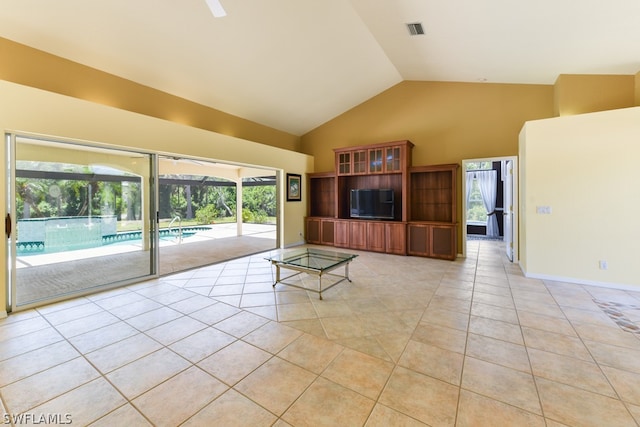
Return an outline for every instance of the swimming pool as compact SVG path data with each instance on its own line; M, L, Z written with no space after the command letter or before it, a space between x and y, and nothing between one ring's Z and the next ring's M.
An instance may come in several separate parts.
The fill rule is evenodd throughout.
M67 238L57 239L56 244L48 246L46 240L42 241L16 241L16 251L18 256L55 253L81 249L86 249L119 244L133 244L142 242L142 231L133 231L121 232L114 234L102 236L102 238L97 240L78 241L77 233L70 229ZM200 232L212 230L210 226L190 226L181 228L182 241L195 235ZM165 228L159 230L159 239L166 241L177 241L181 233L173 226L171 229Z

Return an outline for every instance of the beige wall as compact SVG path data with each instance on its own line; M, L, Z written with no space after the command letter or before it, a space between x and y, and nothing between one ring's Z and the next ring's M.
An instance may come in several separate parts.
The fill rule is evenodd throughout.
M70 96L199 128L222 134L290 150L298 150L299 137L171 95L101 71L29 47L0 37L0 57L11 60L0 61L0 79Z
M286 172L304 174L313 170L313 158L303 154L227 136L126 111L0 80L0 128L1 132L25 132L81 141L90 141L114 147L131 148L152 152L197 157L271 168ZM303 230L303 221L306 211L306 187L302 187L303 202L282 202L284 236L283 244L287 246L301 242L300 234ZM6 179L4 173L0 178L0 199L6 200ZM4 307L6 295L4 285L0 290L0 307ZM6 247L0 244L0 259L6 259ZM3 201L0 205L0 215L6 216L6 205ZM5 150L1 150L0 161L6 165ZM6 274L6 262L0 269L3 278Z
M640 223L637 216L640 211L640 199L637 195L637 167L640 156L640 107L527 122L520 136L520 169L522 179L520 183L520 232L521 266L528 276L586 283L640 286L640 264L637 259L640 249ZM551 214L537 214L537 207L550 206ZM608 270L599 269L599 260L608 261Z
M635 105L634 93L635 87L635 75L574 75L562 74L556 80L554 96L554 116L564 116L631 107Z

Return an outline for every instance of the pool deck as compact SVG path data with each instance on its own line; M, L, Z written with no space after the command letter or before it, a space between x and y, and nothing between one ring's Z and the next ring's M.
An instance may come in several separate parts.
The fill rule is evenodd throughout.
M79 292L89 291L93 288L149 275L150 253L141 249L140 243L105 245L98 248L47 254L19 256L16 263L18 280L17 305L65 296ZM238 237L236 223L212 225L211 229L186 238L181 242L174 240L161 239L159 247L159 275L165 275L270 250L276 247L276 225L243 224L243 235Z

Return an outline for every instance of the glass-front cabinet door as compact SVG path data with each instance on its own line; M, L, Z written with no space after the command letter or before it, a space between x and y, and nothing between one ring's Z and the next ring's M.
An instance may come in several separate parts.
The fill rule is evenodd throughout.
M10 155L10 194L7 202L14 231L8 236L10 309L14 310L132 282L156 274L155 211L154 156L150 154L91 146L17 135L6 135Z
M367 171L367 160L366 151L362 150L353 152L353 170L354 174L365 174Z
M385 148L385 172L396 172L401 171L401 147L396 146L394 147L389 147Z
M383 148L379 148L375 149L369 149L369 173L379 173L383 172Z
M339 153L338 158L338 174L341 175L346 175L351 174L351 153L349 152L345 152L343 153Z

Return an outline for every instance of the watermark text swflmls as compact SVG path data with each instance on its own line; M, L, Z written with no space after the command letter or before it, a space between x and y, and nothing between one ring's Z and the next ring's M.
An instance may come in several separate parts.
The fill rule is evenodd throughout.
M24 412L26 413L12 414L4 414L2 419L4 425L9 425L12 423L15 425L27 424L40 425L38 424L47 425L61 425L72 424L73 420L71 414L65 413L38 413Z

